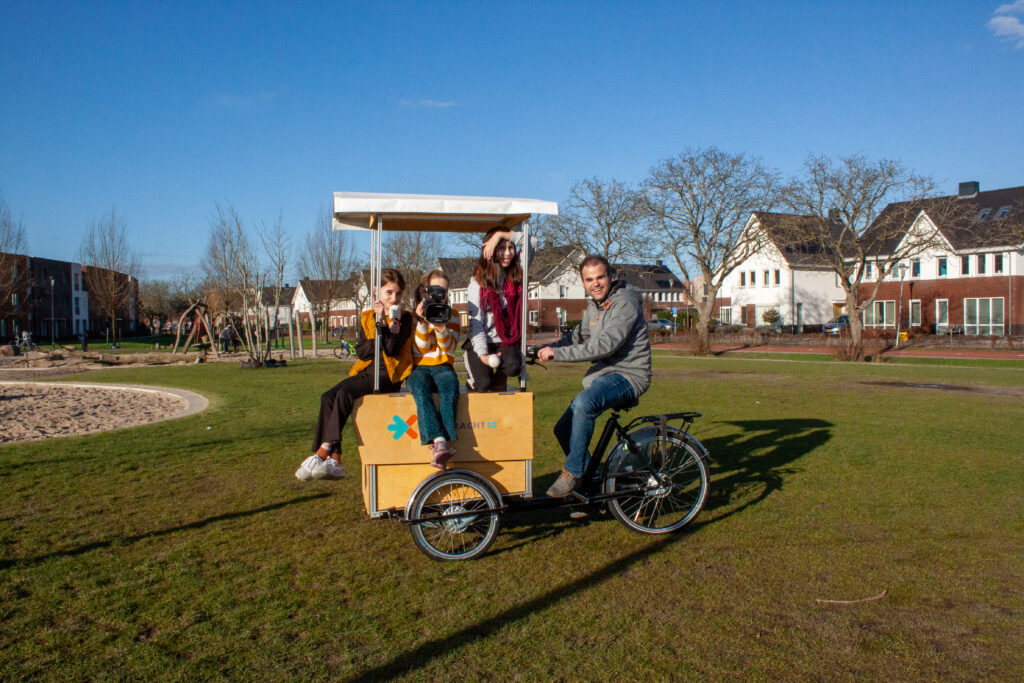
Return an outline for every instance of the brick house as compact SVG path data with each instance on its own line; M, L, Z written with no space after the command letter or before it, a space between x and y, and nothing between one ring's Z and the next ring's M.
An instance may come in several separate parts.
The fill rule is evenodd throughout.
M943 245L898 265L880 286L871 305L863 313L865 329L919 328L940 334L951 332L979 335L1024 334L1024 255L1020 233L1014 231L1024 228L1024 186L981 192L977 182L961 183L956 199L962 209L949 219L934 218L938 211L929 214L930 201L922 202L921 210L906 229L908 236L913 231L938 231ZM877 268L869 265L860 289L862 297L869 297L877 276Z

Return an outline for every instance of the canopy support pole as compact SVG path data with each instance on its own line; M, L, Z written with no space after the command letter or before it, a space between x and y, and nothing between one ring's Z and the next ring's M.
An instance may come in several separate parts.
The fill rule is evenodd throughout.
M381 239L383 222L380 216L373 216L374 230L371 234L371 290L369 298L372 308L377 299L377 295L380 290L382 265L382 243ZM373 369L374 393L380 393L381 342L380 337L375 328L374 333L374 362ZM374 325L376 326L376 318L374 314Z
M526 391L527 377L525 366L527 343L527 328L529 309L529 288L530 234L530 221L526 220L523 224L524 243L521 248L523 269L522 282L523 289L520 326L521 336L520 346L521 356L523 360L523 366L521 370L519 380L521 393Z

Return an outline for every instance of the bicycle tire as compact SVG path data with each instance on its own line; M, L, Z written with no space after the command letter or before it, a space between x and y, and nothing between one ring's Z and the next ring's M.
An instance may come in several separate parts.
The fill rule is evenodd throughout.
M343 344L334 348L333 353L336 358L340 360L346 360L350 358L351 354L347 346Z
M500 515L497 511L477 515L410 523L410 530L414 543L422 552L435 561L458 561L478 558L486 552L496 538L500 525ZM417 494L409 508L409 519L421 519L424 515L432 517L468 512L478 509L497 509L501 502L490 487L474 475L461 472L451 472L436 476Z
M706 500L709 487L709 457L706 450L693 436L671 427L663 438L656 427L644 427L629 434L637 448L632 451L625 440L619 442L607 460L603 476L605 493L612 494L627 489L638 489L636 493L613 498L606 503L611 514L628 528L636 532L646 534L662 534L677 531L691 522L700 512Z

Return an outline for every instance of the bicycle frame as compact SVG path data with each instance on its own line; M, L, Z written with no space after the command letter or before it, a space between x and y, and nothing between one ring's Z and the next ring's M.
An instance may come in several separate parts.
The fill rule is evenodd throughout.
M618 420L621 409L613 409L599 437L586 471L582 479L582 489L562 498L554 498L545 496L528 498L500 497L504 504L496 508L488 508L456 513L447 513L443 516L432 516L416 518L403 518L403 523L410 524L494 513L506 513L537 509L569 507L599 503L616 498L630 496L645 488L641 486L622 489L612 493L603 493L601 489L602 483L598 473L613 435L617 434L631 448L636 449L637 445L628 433L636 426L648 423L656 424L664 431L670 420L683 420L683 435L688 434L690 426L702 413L692 411L659 415L638 416L623 427ZM650 474L662 482L658 473L652 470Z

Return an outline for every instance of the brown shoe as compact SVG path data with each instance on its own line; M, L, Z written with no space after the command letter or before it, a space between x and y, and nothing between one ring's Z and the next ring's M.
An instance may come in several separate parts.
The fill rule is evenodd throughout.
M569 495L572 491L576 489L579 483L579 478L572 475L563 469L559 477L551 487L547 490L546 495L550 497L560 498Z

